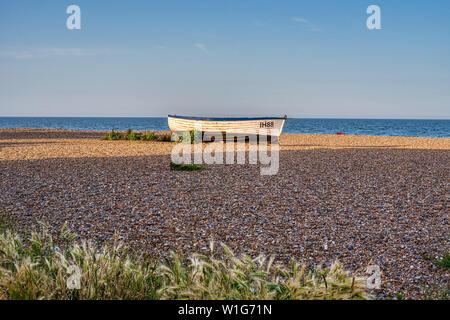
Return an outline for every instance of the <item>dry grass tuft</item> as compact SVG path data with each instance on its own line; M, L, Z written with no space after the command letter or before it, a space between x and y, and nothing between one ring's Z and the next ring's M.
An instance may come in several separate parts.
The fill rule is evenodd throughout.
M288 269L274 263L273 258L268 259L262 255L252 259L248 256L237 257L227 246L221 245L225 252L225 259L216 258L212 242L210 255L194 254L185 262L181 256L173 253L165 262L151 260L129 253L121 243L110 247L97 248L90 242L75 243L75 236L64 227L59 234L57 246L44 224L40 232L33 231L29 240L23 241L20 236L8 229L0 234L0 299L361 299L368 298L363 279L350 276L336 263L329 268L306 271L305 267L293 262ZM79 271L79 289L70 289L70 281L76 273L74 269Z

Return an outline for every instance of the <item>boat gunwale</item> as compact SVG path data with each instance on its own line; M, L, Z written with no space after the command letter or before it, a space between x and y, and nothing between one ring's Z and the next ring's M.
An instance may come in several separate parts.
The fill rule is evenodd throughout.
M173 115L168 115L168 118L172 118L189 120L206 121L242 121L263 120L280 120L288 118L286 117L245 117L235 118L207 117L186 116Z

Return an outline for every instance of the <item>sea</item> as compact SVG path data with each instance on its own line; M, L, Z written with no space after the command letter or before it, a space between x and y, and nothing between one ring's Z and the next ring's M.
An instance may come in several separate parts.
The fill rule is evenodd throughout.
M334 119L292 118L288 118L283 129L283 133L300 133L333 134L340 132L347 134L365 135L388 136L431 137L450 137L450 120L445 119L441 120L417 119ZM166 117L0 117L0 128L49 128L83 130L108 131L113 128L116 130L125 130L129 128L136 130L169 130Z

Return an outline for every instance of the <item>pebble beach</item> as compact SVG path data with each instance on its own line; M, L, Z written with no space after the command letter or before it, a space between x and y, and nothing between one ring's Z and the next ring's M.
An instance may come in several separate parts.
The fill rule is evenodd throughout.
M275 255L276 261L288 262L292 259L309 266L328 265L337 259L348 271L361 272L369 264L378 264L382 273L382 287L374 293L380 298L389 298L400 292L405 298L424 298L427 289L449 287L449 272L428 260L449 252L450 138L422 138L350 135L282 134L280 138L279 172L272 176L260 176L260 166L249 164L209 165L202 171L185 172L171 171L169 165L173 143L146 141L103 141L104 132L48 129L0 129L0 207L25 231L41 220L55 231L65 223L82 239L88 239L102 244L113 242L115 237L136 250L154 255L164 255L172 250L185 253L206 251L211 240L225 243L237 253Z

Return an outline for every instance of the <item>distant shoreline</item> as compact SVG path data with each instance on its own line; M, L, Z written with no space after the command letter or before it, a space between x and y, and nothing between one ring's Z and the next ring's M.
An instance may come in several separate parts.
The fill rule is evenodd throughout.
M338 119L288 118L284 125L282 133L323 134L334 134L342 132L348 135L382 136L425 137L450 137L450 120L440 119L415 119L411 120L405 119ZM117 131L124 131L130 128L135 131L169 131L167 117L98 117L94 118L82 117L0 117L0 128L40 128L44 129L48 128L76 130L99 131L110 131L114 128Z
M42 133L48 132L75 133L85 133L97 135L103 135L111 131L102 129L96 130L72 129L50 128L34 128L30 127L12 128L0 128L0 133L5 132L19 132L30 131ZM345 132L343 136L350 137L363 137L386 138L402 138L435 139L450 139L450 137L431 137L419 136L421 137L413 136L397 136L381 135L359 134L345 134ZM336 136L338 133L291 133L282 133L281 136L296 135L309 136L307 135L318 136ZM154 130L148 129L150 130L132 130L138 132L154 132L167 133L171 130ZM127 130L121 130L115 129L119 132L123 132ZM0 141L2 139L0 134Z
M419 137L397 136L366 135L350 134L339 135L335 134L297 133L282 133L280 137L280 144L281 150L290 149L330 148L335 149L350 147L362 148L366 147L371 148L378 147L376 148L409 149L431 149L450 150L450 137ZM17 140L40 139L44 140L49 139L62 139L66 140L79 139L89 139L100 140L109 130L88 130L66 129L44 128L0 128L0 142L12 139ZM151 131L157 133L168 133L168 130L132 130L136 132ZM111 143L134 143L134 141L114 141Z

